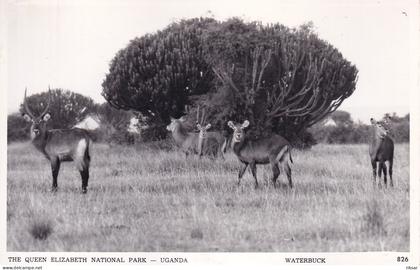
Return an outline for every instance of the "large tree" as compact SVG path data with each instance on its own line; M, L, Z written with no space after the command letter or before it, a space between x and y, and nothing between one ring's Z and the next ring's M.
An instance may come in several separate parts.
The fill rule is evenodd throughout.
M342 57L341 53L331 45L317 37L309 23L297 29L290 29L278 24L266 26L256 23L245 23L238 19L232 19L224 23L215 31L209 31L206 40L207 49L210 53L213 70L219 80L222 98L216 99L222 103L224 108L231 108L231 111L224 110L218 118L222 119L228 117L242 120L246 118L250 121L257 136L265 133L276 132L283 134L292 139L323 118L328 114L336 110L344 100L352 94L355 89L357 77L357 68Z
M77 93L68 90L58 89L51 89L53 90L31 95L27 97L27 103L29 108L34 115L35 116L39 116L44 110L49 102L50 103L48 112L52 115L49 125L53 128L71 128L85 117L89 113L95 111L95 105L92 99ZM25 110L23 104L20 107L20 112L24 114Z
M179 117L183 112L184 106L189 103L189 96L206 93L211 85L213 75L205 61L201 38L203 29L207 28L211 25L217 23L212 19L192 19L174 23L161 31L132 40L127 47L119 51L111 62L109 72L103 82L103 96L115 108L127 110L135 110L142 113L142 115L149 118L151 123L165 123L169 121L170 116Z
M309 23L294 30L278 24L264 26L255 22L247 23L235 18L221 23L211 19L192 19L173 24L155 34L135 39L124 49L119 51L111 63L110 70L103 83L103 96L113 106L120 109L132 109L140 112L154 123L163 123L168 121L170 116L178 116L183 113L185 105L190 104L206 107L208 118L216 128L224 128L227 120L250 120L253 133L258 136L263 133L278 132L292 139L336 109L354 91L357 77L357 68L346 60L337 49L316 35Z

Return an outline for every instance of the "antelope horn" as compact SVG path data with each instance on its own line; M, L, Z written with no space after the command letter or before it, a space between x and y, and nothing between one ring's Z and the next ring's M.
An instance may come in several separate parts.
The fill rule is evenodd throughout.
M201 123L204 124L205 116L205 108L203 108L203 112L202 116Z
M185 105L184 108L186 114L188 114L190 109L188 105Z
M196 123L200 123L199 120L199 115L200 107L198 104L197 112L197 116Z
M42 117L43 116L47 113L50 105L51 95L51 91L49 86L48 89L49 87L48 94L48 102L46 107L40 116Z
M24 104L24 108L26 112L30 117L31 115L31 118L35 118L31 111L30 110L28 106L26 97L27 89L25 86Z

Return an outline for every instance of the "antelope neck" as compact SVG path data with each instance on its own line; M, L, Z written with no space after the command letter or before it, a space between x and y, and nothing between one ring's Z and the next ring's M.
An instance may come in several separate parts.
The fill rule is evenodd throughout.
M373 132L373 141L377 141L377 140L381 141L379 140L384 140L387 136L388 135L384 135L382 136L377 133L375 129Z
M47 140L48 134L47 135L48 130L43 130L45 131L40 130L40 132L39 136L38 136L33 139L32 138L32 143L37 149L45 154L45 148Z
M173 135L174 139L178 142L182 142L188 135L188 134L182 126L181 123L174 128Z
M242 149L243 148L245 139L241 140L243 141L236 142L233 138L233 147L232 147L235 154L239 155L239 154Z

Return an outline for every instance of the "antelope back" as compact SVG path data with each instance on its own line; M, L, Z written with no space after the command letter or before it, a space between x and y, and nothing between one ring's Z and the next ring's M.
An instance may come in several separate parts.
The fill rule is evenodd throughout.
M228 122L229 127L234 130L232 137L231 147L234 152L242 161L246 162L250 162L253 160L259 163L268 163L270 158L274 157L277 159L282 150L288 150L284 146L290 147L290 143L286 139L281 136L277 134L272 134L271 136L262 138L255 140L250 140L245 138L245 133L244 129L249 126L249 121L245 120L243 124L235 124L231 121Z

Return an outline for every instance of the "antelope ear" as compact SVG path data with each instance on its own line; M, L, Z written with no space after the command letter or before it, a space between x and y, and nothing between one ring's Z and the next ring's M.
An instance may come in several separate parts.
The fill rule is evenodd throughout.
M232 121L228 121L228 125L231 129L235 130L235 126L233 122Z
M180 118L179 119L181 122L185 122L186 120L186 118L187 117L183 116Z
M32 119L28 114L24 113L23 116L23 117L27 122L31 122L32 120Z
M374 124L372 125L376 124L376 120L372 118L370 120L371 124Z
M240 127L245 128L249 126L249 121L247 120L245 120L242 125L242 126Z
M210 123L206 125L205 130L207 130L211 128L211 124Z
M196 125L196 126L200 131L202 127L201 126L198 122Z
M47 122L51 117L52 116L48 113L46 113L43 117L43 121Z

